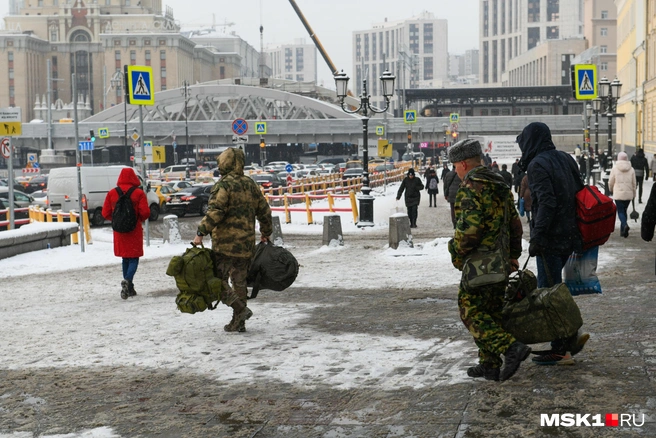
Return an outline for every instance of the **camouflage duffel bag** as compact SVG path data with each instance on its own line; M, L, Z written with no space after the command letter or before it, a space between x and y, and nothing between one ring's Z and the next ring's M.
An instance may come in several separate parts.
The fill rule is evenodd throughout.
M525 297L518 301L512 301L505 304L502 312L503 318L502 325L504 329L511 334L519 341L526 344L548 342L573 336L583 324L581 313L568 288L564 282L549 288L538 288L527 293Z
M509 264L506 258L501 247L491 250L482 247L473 251L465 261L463 267L461 281L465 287L469 289L494 284L502 283L507 281L510 270Z

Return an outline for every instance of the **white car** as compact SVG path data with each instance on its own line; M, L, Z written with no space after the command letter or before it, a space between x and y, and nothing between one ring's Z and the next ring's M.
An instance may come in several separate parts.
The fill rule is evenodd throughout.
M176 191L178 191L184 188L190 187L193 185L188 181L170 181L165 183L167 185L172 188Z

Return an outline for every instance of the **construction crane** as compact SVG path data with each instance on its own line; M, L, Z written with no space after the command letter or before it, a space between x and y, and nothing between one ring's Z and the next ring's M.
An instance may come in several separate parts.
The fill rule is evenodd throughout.
M297 14L299 18L308 32L315 45L324 59L334 76L339 73L329 56L311 27L298 6L294 0L289 0L290 4Z
M213 17L212 23L191 23L193 22L184 23L184 26L190 27L194 27L211 28L212 30L216 30L217 26L216 18L215 14L212 14L212 19ZM222 32L226 34L228 28L236 25L236 23L227 20L225 17L223 23L219 24L218 26L222 27Z

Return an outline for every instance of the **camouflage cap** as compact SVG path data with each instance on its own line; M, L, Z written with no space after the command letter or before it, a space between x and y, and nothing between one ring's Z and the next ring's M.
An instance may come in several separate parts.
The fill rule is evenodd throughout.
M458 142L452 146L448 148L448 157L450 162L453 163L463 161L470 158L482 156L482 149L481 145L478 140L471 139L467 139Z

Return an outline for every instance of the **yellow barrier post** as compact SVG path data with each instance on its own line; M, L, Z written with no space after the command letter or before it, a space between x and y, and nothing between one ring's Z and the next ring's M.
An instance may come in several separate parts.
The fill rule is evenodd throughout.
M84 223L84 232L87 244L93 244L92 237L91 237L89 221L88 215L88 211L86 209L83 213Z
M289 210L289 200L287 194L285 194L284 197L285 218L287 224L290 224L291 222L291 214Z
M49 209L48 208L45 212L46 217L46 221L49 222L53 222L52 211Z
M334 201L333 197L331 193L327 193L327 197L329 208L330 213L334 212Z
M74 222L74 220L77 224L76 214L72 209L69 213L69 222ZM78 232L74 232L76 233L71 234L72 242L74 244L79 244L79 239ZM79 222L78 225L79 227Z
M28 212L29 218L32 222L33 221L35 220L35 210L34 212L35 207L33 206L29 206Z
M350 191L349 194L351 202L354 221L357 225L359 213L358 212L356 199L354 191Z
M38 221L41 222L46 222L45 213L45 209L44 211L41 207L37 207Z
M305 194L306 210L307 212L308 224L312 224L313 222L313 220L311 208L311 201L308 194L306 192Z
M61 210L59 210L56 212L57 216L57 222L64 222L64 218Z

